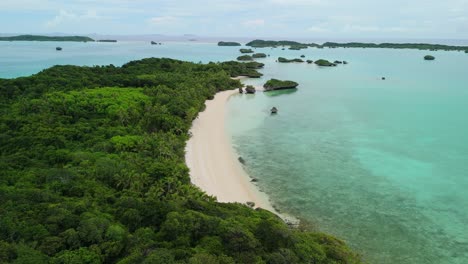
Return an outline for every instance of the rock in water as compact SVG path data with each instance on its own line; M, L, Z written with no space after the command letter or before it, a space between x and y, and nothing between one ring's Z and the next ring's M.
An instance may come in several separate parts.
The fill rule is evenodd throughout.
M270 110L271 114L277 114L278 113L278 109L275 107L274 107Z
M246 93L249 94L255 94L256 90L255 87L251 86L252 85L247 85L245 89Z
M242 87L238 87L240 88L238 89L240 94L243 94L243 90Z

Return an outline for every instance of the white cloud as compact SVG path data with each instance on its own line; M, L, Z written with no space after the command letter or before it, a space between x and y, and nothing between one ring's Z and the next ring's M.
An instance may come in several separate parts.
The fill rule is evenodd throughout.
M253 20L248 20L243 22L242 24L247 27L260 27L265 25L265 20L261 19L255 19Z
M98 20L104 18L104 17L98 15L96 11L94 10L88 10L87 12L80 14L75 13L64 10L60 10L58 15L56 15L53 19L46 22L46 27L51 28L53 28L62 25L62 24L71 22L76 23L80 23L85 21L94 20Z

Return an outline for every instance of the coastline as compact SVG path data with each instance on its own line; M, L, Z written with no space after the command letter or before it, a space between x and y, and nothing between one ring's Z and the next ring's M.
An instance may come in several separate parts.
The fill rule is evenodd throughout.
M190 174L191 182L209 195L216 197L219 203L244 203L251 202L255 203L254 208L261 208L269 211L277 215L287 223L297 225L299 221L293 217L282 214L275 210L267 195L259 190L258 187L251 182L251 178L245 171L238 159L238 156L233 148L225 127L226 119L226 106L229 99L232 95L238 94L238 90L230 90L217 93L213 100L206 100L206 108L193 122L190 130L191 138L187 141L185 158L187 166L190 170Z
M238 93L237 89L217 93L213 100L206 100L206 110L199 113L198 117L193 121L190 131L192 136L187 143L186 150L186 163L190 170L190 176L192 183L197 186L208 194L216 197L219 202L226 203L232 203L236 202L240 203L255 202L255 208L262 208L278 214L269 201L267 195L259 191L243 168L236 155L225 129L226 104L231 96Z

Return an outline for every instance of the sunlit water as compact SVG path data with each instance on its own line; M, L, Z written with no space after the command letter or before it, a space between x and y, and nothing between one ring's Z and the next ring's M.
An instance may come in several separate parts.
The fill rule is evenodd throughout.
M319 230L333 234L343 239L372 263L468 263L468 54L456 52L433 52L409 50L369 49L311 49L299 51L260 49L272 56L258 61L266 63L263 79L246 81L260 86L269 78L291 79L300 83L298 91L264 93L236 96L231 99L228 108L228 127L235 149L246 161L246 168L251 176L259 179L259 187L268 194L280 210L298 216ZM109 64L120 65L130 60L148 57L168 57L198 62L233 60L238 56L238 47L218 47L214 44L184 43L165 43L161 46L152 46L145 42L86 43L0 42L0 77L13 77L29 75L56 64L95 65ZM347 60L349 64L331 68L322 68L306 64L279 64L274 61L279 56L295 58L305 54L307 59ZM423 56L429 53L436 56L436 61L423 61ZM269 110L273 105L279 109L279 114L271 117ZM55 51L55 46L62 46L63 52Z

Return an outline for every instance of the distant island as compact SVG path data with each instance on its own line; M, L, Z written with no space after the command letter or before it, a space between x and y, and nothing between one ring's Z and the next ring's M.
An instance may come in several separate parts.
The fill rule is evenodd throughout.
M58 41L77 42L94 42L95 40L91 38L84 36L52 36L32 35L17 35L19 36L1 37L0 36L0 41Z
M256 53L251 56L254 58L265 58L268 56L264 53Z
M219 43L218 41L218 46L241 46L241 44L237 42L228 42L220 41Z
M243 53L253 53L255 52L251 49L240 49L240 52Z
M298 58L292 59L287 59L283 57L279 57L277 61L281 63L290 63L294 62L301 63L305 62L303 60Z
M118 40L104 39L103 40L99 40L96 42L105 42L116 43L117 41Z
M431 55L426 55L424 58L424 60L435 60L435 57Z
M262 48L271 47L275 48L281 46L290 46L290 50L297 50L304 49L309 47L322 48L328 47L329 48L379 48L402 49L409 49L428 50L435 51L439 50L450 51L463 51L468 54L468 46L458 46L437 44L417 43L382 43L380 44L370 43L352 42L346 43L326 42L322 44L310 43L302 43L294 41L289 41L281 40L283 41L260 40L253 40L245 45L248 46L258 48Z
M248 55L245 55L237 57L237 60L242 61L251 61L253 60L252 56Z
M315 61L315 64L319 66L323 66L327 67L336 66L336 64L335 63L331 63L330 61L322 59L318 59L320 60Z
M265 83L263 87L264 87L265 91L269 91L287 89L295 89L299 85L297 82L286 80L284 81L276 79L271 79Z

